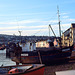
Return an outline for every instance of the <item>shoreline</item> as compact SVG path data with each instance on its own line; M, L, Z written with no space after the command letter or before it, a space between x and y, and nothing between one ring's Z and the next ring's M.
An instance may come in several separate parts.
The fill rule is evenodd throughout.
M73 61L70 61L66 63L57 64L46 66L45 69L44 75L56 75L55 72L58 71L62 71L71 70L75 70L75 60L71 60Z

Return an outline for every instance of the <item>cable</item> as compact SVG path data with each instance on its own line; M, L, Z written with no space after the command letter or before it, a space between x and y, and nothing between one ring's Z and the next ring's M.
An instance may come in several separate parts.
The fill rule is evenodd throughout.
M42 32L41 31L44 27L44 26L48 25L46 23L41 29L33 34L34 35L40 33L38 32ZM50 25L53 21L54 20L50 20L48 24L50 23ZM51 19L54 18L55 14L52 18L51 16ZM52 25L53 25L53 24L52 23Z

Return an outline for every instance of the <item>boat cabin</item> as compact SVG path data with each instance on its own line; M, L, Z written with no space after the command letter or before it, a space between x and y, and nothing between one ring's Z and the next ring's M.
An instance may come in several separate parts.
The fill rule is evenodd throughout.
M26 42L20 42L19 44L21 48L22 46L22 52L25 51L31 51L36 50L36 44L37 43L28 41Z
M40 47L44 47L46 48L55 47L53 46L57 47L58 45L58 43L56 39L52 40L48 39L47 40L43 40L36 42L36 46L37 48Z
M27 51L32 51L37 49L35 48L46 48L55 47L53 46L57 47L58 45L58 43L56 39L53 40L53 41L49 39L45 40L43 40L35 42L31 41L33 42L29 41L24 42L24 41L19 43L20 47L22 47L22 52Z

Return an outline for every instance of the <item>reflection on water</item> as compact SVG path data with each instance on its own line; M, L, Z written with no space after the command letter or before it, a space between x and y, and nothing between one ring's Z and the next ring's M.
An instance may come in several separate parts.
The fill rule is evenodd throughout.
M6 51L0 51L0 67L1 65L6 66L10 65L9 66L11 65L15 65L16 63L12 61L10 60L12 59L6 58Z

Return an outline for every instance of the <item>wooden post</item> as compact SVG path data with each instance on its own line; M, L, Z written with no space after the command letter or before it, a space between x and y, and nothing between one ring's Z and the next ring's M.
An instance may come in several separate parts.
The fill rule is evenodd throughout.
M40 55L40 51L38 51L38 54L41 65L42 64L42 60Z

